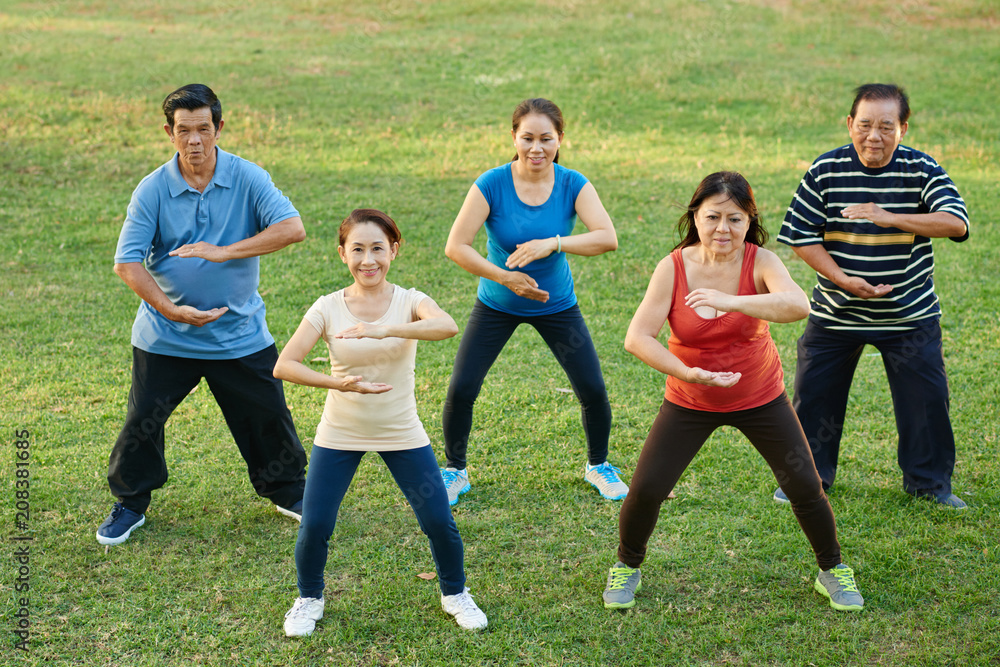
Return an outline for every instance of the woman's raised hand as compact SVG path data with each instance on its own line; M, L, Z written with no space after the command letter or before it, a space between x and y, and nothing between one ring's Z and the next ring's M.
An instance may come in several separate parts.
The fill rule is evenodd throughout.
M533 261L547 257L556 251L558 247L558 241L554 238L536 239L522 243L516 245L517 249L507 258L505 264L508 269L517 269L525 267Z
M364 322L360 322L336 334L334 338L341 339L350 339L367 338L382 339L386 337L387 333L386 327L371 324Z

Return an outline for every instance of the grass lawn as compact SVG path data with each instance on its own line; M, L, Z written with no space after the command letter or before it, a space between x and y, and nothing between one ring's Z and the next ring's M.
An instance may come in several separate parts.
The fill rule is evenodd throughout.
M0 581L0 663L36 665L1000 665L1000 464L997 457L1000 354L1000 231L1000 8L994 0L851 0L549 1L322 2L303 0L143 3L6 0L0 8L0 426L0 502L7 527ZM211 85L222 98L226 123L220 146L263 165L302 213L310 238L262 260L262 291L273 336L283 346L314 299L347 285L349 274L336 256L336 226L356 206L378 206L395 217L408 241L389 279L428 292L464 327L477 281L443 257L444 241L467 190L478 174L511 158L509 114L524 97L547 96L562 106L568 124L560 162L591 178L616 224L621 248L600 258L571 258L579 300L599 350L614 412L611 458L629 478L661 398L663 378L621 349L625 331L656 263L676 242L677 208L706 173L739 169L753 185L773 237L802 173L819 153L849 141L844 123L855 86L876 79L906 85L914 112L904 143L935 155L960 187L973 220L968 243L934 242L958 456L954 485L971 510L957 513L905 495L895 457L895 429L882 360L866 349L854 382L838 483L830 492L846 562L854 567L867 604L860 615L836 614L811 588L816 563L790 511L770 500L775 482L755 450L734 430L716 432L681 480L676 500L665 504L643 568L644 588L632 612L606 612L599 599L617 542L618 504L604 501L582 480L584 446L577 404L557 363L533 330L520 329L493 369L477 404L469 467L474 487L453 511L465 541L468 583L491 623L481 635L463 632L440 609L430 553L408 506L377 456L366 457L341 512L327 567L326 616L309 639L285 639L280 622L295 596L295 525L254 494L218 408L204 383L175 411L166 432L171 481L154 496L145 525L126 544L106 551L93 537L113 502L106 485L107 458L124 416L131 369L130 329L139 299L112 273L113 253L129 196L140 179L172 155L158 106L167 92L194 80ZM441 457L440 410L458 337L418 348L418 409ZM288 401L307 450L322 408L323 391L286 384ZM800 323L771 326L791 382ZM17 474L30 474L28 531L16 527ZM814 274L786 248L770 242L805 289ZM30 465L18 467L17 441L26 430ZM31 635L25 650L16 648L24 608ZM29 545L28 576L15 555Z

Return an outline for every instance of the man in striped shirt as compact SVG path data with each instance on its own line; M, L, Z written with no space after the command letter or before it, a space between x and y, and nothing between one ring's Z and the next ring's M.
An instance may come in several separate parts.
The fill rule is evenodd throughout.
M969 237L967 207L950 178L931 156L899 144L908 129L909 101L903 89L891 84L867 84L859 87L847 123L851 143L821 155L804 175L784 219L777 241L787 244L819 274L812 295L810 316L798 346L794 402L825 489L834 483L849 390L864 344L872 345L881 352L892 396L898 434L898 459L906 492L955 508L967 507L951 490L951 477L955 462L955 444L949 416L949 396L942 352L939 300L934 290L932 237L960 242ZM780 487L775 493L775 500L787 501Z

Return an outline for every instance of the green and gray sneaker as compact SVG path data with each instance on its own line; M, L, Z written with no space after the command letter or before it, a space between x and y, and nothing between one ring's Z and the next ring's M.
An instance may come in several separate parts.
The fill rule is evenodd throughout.
M829 599L831 608L841 611L859 611L863 610L864 600L855 582L853 569L842 563L826 571L820 571L814 584L815 590Z
M619 561L609 571L608 581L603 594L604 608L615 609L631 608L635 605L634 594L641 590L641 573L639 568L631 568Z

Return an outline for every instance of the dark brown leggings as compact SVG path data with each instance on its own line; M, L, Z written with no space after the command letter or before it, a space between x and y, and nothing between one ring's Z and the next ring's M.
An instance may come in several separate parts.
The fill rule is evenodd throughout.
M819 567L825 571L841 562L840 546L837 539L835 519L814 464L809 446L786 394L782 393L778 398L760 407L732 412L712 412L689 409L664 401L646 439L620 513L618 559L630 567L639 567L645 557L648 541L657 522L661 505L702 446L717 427L728 425L740 430L768 463L778 483L791 502L793 512L814 551Z

